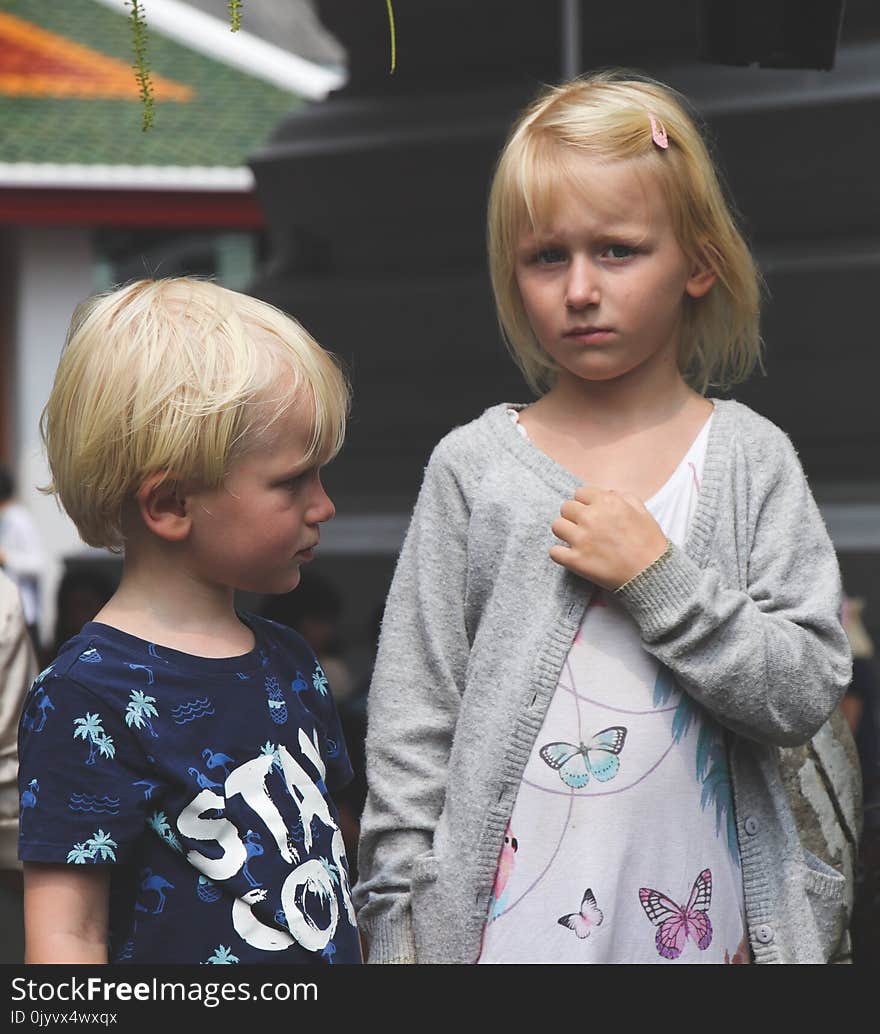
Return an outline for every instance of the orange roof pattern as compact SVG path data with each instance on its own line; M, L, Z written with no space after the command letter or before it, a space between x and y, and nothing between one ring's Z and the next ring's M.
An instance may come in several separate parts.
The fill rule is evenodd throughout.
M139 99L139 87L132 67L64 37L9 14L0 13L0 94L38 97ZM156 100L185 102L192 99L194 91L189 87L153 73L151 79Z

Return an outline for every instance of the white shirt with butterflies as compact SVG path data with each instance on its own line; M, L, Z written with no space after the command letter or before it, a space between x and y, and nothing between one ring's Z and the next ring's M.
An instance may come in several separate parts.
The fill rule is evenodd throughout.
M642 648L636 626L609 593L596 591L571 648L525 770L500 856L479 963L717 963L749 961L741 873L723 729L690 697L679 690L670 673ZM646 504L670 541L682 545L697 500L711 416L668 481Z

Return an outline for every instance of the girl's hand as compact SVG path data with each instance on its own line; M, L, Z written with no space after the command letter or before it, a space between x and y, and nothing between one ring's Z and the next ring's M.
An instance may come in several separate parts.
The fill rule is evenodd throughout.
M552 560L607 590L615 591L659 558L668 547L668 541L659 526L643 503L634 496L592 486L583 486L576 490L574 499L565 502L560 509L561 516L550 526L553 534L567 544L551 546L550 556Z

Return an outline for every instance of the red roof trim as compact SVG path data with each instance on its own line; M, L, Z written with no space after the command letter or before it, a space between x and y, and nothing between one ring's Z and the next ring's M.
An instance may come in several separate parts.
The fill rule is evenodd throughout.
M247 229L257 229L265 227L265 217L253 193L141 191L0 188L0 224L81 225L139 227L205 227Z

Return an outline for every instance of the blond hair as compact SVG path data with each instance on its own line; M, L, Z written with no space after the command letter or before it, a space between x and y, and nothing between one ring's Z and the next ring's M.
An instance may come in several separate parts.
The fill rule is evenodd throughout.
M147 477L160 471L165 477L207 488L220 486L232 462L269 437L273 423L292 405L305 407L312 429L304 461L324 463L337 454L343 442L350 395L348 383L336 361L294 319L265 302L196 278L136 281L115 291L88 299L75 310L41 426L53 482L45 491L55 492L86 543L119 551L123 545L122 510Z
M584 157L604 162L634 161L657 181L666 200L677 241L687 259L715 272L717 281L702 299L684 298L679 366L688 383L703 393L709 385L729 386L747 378L761 359L759 324L761 281L754 261L738 229L711 157L683 97L662 83L623 70L597 72L556 87L546 88L516 121L499 158L490 191L488 214L488 247L490 272L499 320L504 338L530 386L540 395L555 381L556 365L539 343L528 321L516 279L516 246L524 230L534 230L552 214L553 199L560 184L574 184L585 193L590 185L579 180L575 158ZM652 139L651 116L661 121L668 136L668 148L659 148Z

